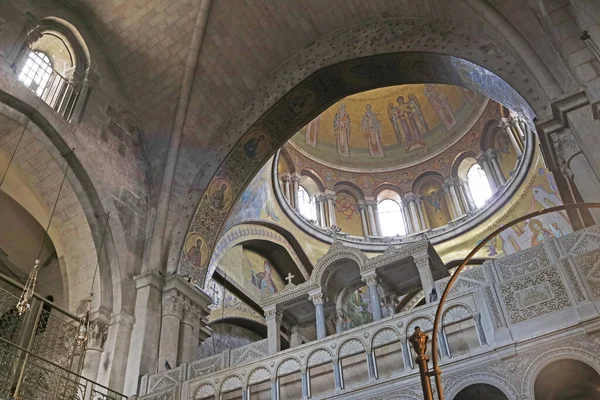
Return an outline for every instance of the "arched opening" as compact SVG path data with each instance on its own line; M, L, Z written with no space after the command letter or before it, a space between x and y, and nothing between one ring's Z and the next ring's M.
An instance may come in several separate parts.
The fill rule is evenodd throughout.
M454 400L508 400L508 397L499 389L494 386L487 384L481 383L477 383L468 386L461 390L454 398Z
M536 400L569 400L573 399L584 400L591 400L600 398L600 376L597 371L585 363L578 360L570 359L562 359L552 362L543 368L535 379L534 390Z
M382 236L402 236L406 235L406 228L400 204L396 201L389 198L381 200L378 204L378 211L381 224Z
M475 206L479 208L483 207L493 194L486 172L481 167L478 163L474 163L468 170L466 176L469 190L474 202Z
M307 220L315 222L317 221L317 213L315 197L310 195L304 186L300 185L298 189L298 209L301 215L305 217Z

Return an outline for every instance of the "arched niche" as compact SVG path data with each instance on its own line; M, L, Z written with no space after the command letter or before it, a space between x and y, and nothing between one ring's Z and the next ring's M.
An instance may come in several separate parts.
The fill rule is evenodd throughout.
M569 400L573 399L584 400L593 400L598 399L600 391L600 374L593 368L587 364L578 360L565 358L554 361L545 366L539 373L535 379L534 390L536 400Z
M496 387L489 384L483 383L474 383L462 389L452 400L510 400L505 393Z
M434 229L448 224L451 220L450 212L446 200L442 186L444 182L444 180L442 176L436 173L424 174L415 181L413 188L413 192L422 196L424 201L424 211L425 213L431 228Z

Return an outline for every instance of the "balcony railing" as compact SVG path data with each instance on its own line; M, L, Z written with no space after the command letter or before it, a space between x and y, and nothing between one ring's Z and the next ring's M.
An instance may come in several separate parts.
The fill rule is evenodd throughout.
M111 399L118 400L127 398L121 394L87 379L80 375L83 363L84 348L77 345L76 340L80 319L36 294L32 300L30 310L20 316L15 308L22 290L22 285L0 274L0 398L18 397L24 399Z

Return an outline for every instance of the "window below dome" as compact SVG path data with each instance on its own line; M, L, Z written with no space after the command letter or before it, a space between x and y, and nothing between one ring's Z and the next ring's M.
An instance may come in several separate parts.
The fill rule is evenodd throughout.
M381 232L382 236L389 236L406 235L405 221L403 219L400 205L396 201L389 199L385 199L380 201L377 208L381 227Z
M470 192L477 208L483 207L488 199L492 198L492 190L487 176L479 164L475 163L470 168L467 174L467 180Z
M299 186L298 191L298 209L301 215L307 219L313 221L317 221L316 210L316 206L314 201L314 197L310 196L306 189L302 186Z
M42 52L38 51L30 51L28 56L18 76L18 78L23 84L36 93L36 95L41 97L49 82L53 69L52 65L48 56Z

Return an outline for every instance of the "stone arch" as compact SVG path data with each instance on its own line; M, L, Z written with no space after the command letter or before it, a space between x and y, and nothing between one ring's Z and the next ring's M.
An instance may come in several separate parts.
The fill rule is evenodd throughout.
M235 197L239 195L252 176L262 164L285 140L329 105L346 95L378 87L402 83L422 83L427 82L457 84L486 94L531 119L534 113L509 84L517 88L541 116L549 114L548 100L561 92L561 88L535 52L522 37L519 32L494 9L490 10L487 3L474 1L472 6L494 21L494 25L518 44L516 52L531 65L531 70L539 80L528 78L529 74L517 59L480 35L473 35L447 23L406 20L398 18L366 23L346 31L339 31L321 38L282 64L268 81L281 96L273 96L269 86L234 117L221 127L229 136L244 137L235 146L212 179L232 178ZM195 189L206 187L203 171L199 171L192 185L189 208L197 208L187 230L187 234L199 234L208 240L211 250L225 217L208 210L205 191ZM185 233L174 240L181 273L201 276L207 265L195 268L180 257ZM398 71L405 78L375 76L374 60L388 58L387 69L391 63L402 66ZM244 144L264 134L270 144L259 154L244 154ZM323 82L340 82L345 88L329 86L326 91L330 98L322 103ZM495 80L512 93L492 94L490 85ZM503 65L494 65L488 54L496 49ZM419 39L412 40L399 33L415 34L414 27L419 24ZM339 76L334 79L327 79L322 75L334 67ZM478 64L490 69L484 73L488 79L480 80L475 70L482 71ZM276 114L279 121L285 120L287 126L283 129L281 121L273 125L268 117ZM468 54L472 62L454 57ZM333 40L340 51L331 52ZM492 74L489 70L499 73L507 82ZM456 45L453 51L446 47L451 42ZM367 50L356 43L365 44L370 40ZM337 54L329 59L323 54ZM436 36L428 40L423 34ZM438 74L439 69L445 69L445 74ZM430 62L438 56L437 63ZM280 99L273 105L275 97ZM381 81L390 78L386 84ZM479 43L466 43L475 40ZM298 65L306 66L299 70ZM545 83L543 89L539 82ZM276 126L276 131L269 128Z
M471 150L467 150L462 152L456 156L452 163L451 170L451 176L455 178L461 178L465 179L463 177L459 176L459 169L463 161L468 158L477 158L477 154L473 151Z
M404 190L399 186L398 185L387 182L380 184L373 189L372 193L374 198L378 199L379 195L382 191L389 190L398 194L398 197L401 198L405 195Z
M487 150L495 147L494 144L497 135L500 131L502 129L498 120L492 119L486 123L483 129L480 139L480 148L481 152L485 152Z
M46 160L44 173L48 176L56 175L61 177L44 190L37 193L49 210L53 207L67 162L70 169L58 203L53 223L57 225L60 238L55 241L64 243L64 266L67 278L66 288L72 291L78 282L77 273L73 270L69 271L69 266L76 266L93 271L96 267L96 256L106 220L95 215L105 215L106 211L89 176L75 154L68 157L62 157L71 151L55 126L49 121L53 119L45 114L46 108L35 108L20 99L0 90L0 114L21 124L25 123L23 115L30 119L22 143L33 142L42 149L36 158ZM114 237L120 233L121 226L112 218L109 223L99 266L99 276L96 282L93 309L105 309L108 313L122 309L121 289L122 283ZM85 281L86 287L79 288L80 298L70 297L65 307L76 314L82 312L91 282ZM25 161L16 156L12 167L30 171L26 174L30 181L37 179L31 169L24 166ZM80 243L75 242L68 236L68 230L76 227L81 230ZM84 254L81 249L86 250L83 264L79 256ZM15 151L12 146L7 152ZM83 276L91 275L88 270ZM65 131L65 125L58 128ZM45 227L47 220L40 224ZM55 117L53 122L60 123Z
M381 346L401 340L401 335L395 328L391 327L384 327L375 332L372 336L371 343L371 348L373 348Z
M420 327L423 332L427 332L433 328L433 321L431 318L424 316L417 316L408 322L406 326L405 335L406 337L410 337L414 331L415 327Z
M456 318L464 316L471 317L472 311L469 306L461 303L458 304L454 304L445 310L442 316L442 325L452 322L456 322ZM456 316L451 314L456 313Z
M208 383L204 383L199 386L194 393L193 399L198 400L206 398L214 395L215 392L215 388L212 384Z
M449 376L444 387L445 397L452 400L457 396L460 391L474 384L486 384L494 387L498 389L510 399L515 399L519 398L519 393L517 389L513 387L509 381L498 375L486 372L475 372L471 371L457 377L453 376Z
M350 195L355 198L356 201L364 199L365 195L363 189L351 182L347 181L339 181L334 184L333 189L336 193L342 192Z
M236 390L242 387L243 383L242 379L237 375L233 375L226 377L221 384L219 390L219 392Z
M355 337L351 337L344 341L339 347L337 354L338 358L342 358L346 356L349 356L360 353L362 351L366 351L366 346L362 339Z
M434 179L439 181L440 185L444 183L444 178L441 174L437 172L428 171L419 175L414 181L412 188L413 193L418 193L421 188L422 183L427 180Z
M281 147L279 151L279 157L277 160L280 162L284 162L288 169L290 173L292 173L296 172L296 166L288 150L284 147Z
M332 353L326 348L316 348L308 355L307 360L307 366L310 367L320 365L331 361L333 357Z
M320 192L324 192L326 189L326 185L321 178L314 170L306 168L303 168L300 173L302 176L306 176L313 180L317 186Z
M276 373L276 376L280 376L282 372L286 374L294 373L295 372L300 371L301 365L300 361L294 357L285 358L277 364L275 369Z
M266 380L270 379L271 373L267 367L263 366L259 366L251 371L248 375L248 377L246 383L248 385L250 385L266 381Z
M346 246L341 242L338 241L333 243L329 251L323 257L319 259L311 275L310 282L321 286L322 280L327 278L328 272L326 272L329 267L344 259L353 261L358 267L359 271L361 271L368 260L367 256L361 251L350 246Z
M579 361L591 367L600 375L600 357L595 354L583 349L574 347L560 347L545 352L533 360L526 370L521 383L521 392L525 399L535 399L534 392L535 380L541 371L552 362L563 359L570 359Z

